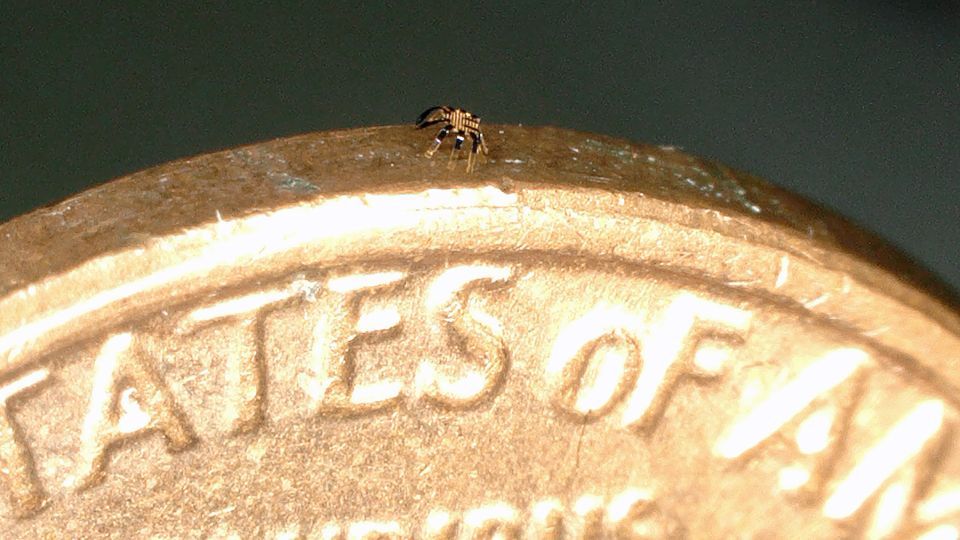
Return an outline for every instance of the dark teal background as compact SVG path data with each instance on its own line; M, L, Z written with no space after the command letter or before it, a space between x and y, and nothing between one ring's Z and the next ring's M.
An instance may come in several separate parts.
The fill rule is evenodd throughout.
M491 122L556 125L680 147L758 174L832 207L885 236L958 287L960 282L960 5L956 2L700 2L596 3L584 8L575 3L525 4L475 11L463 3L424 2L378 7L320 3L247 6L242 2L187 8L131 2L88 10L22 2L0 3L0 221L102 182L171 159L302 132L374 124L411 123L422 109L435 104L461 105Z

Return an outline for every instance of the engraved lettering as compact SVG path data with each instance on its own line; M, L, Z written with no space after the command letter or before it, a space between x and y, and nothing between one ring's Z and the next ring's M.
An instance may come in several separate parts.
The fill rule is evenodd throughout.
M603 538L604 532L604 502L601 497L594 495L582 495L574 504L573 511L574 515L568 528L568 533L574 538L585 540L599 538Z
M208 324L222 321L235 322L234 327L239 335L231 341L232 346L227 357L225 370L227 405L224 417L231 433L238 434L252 431L260 425L263 417L264 367L262 346L263 322L267 309L298 294L300 290L290 287L246 295L199 308L191 312L181 323L180 332L190 333Z
M960 528L951 524L941 524L926 531L916 537L917 540L955 540L960 537Z
M345 536L341 527L334 523L327 523L322 526L317 534L311 536L319 539L320 540L345 540Z
M136 349L132 335L128 333L119 333L108 338L102 347L95 362L93 384L89 406L81 431L80 463L75 480L76 489L83 489L101 482L109 449L118 443L144 432L158 431L164 435L169 449L175 451L185 449L195 440L192 430L180 416L168 388L141 352Z
M504 540L514 540L519 538L520 530L517 513L515 509L504 503L500 503L470 510L464 514L464 537L468 540L492 540L496 538Z
M715 446L715 453L730 459L739 458L791 425L795 426L794 443L801 459L781 469L779 481L782 490L795 492L809 502L820 500L843 450L841 442L849 430L867 377L869 355L860 349L842 348L824 354L730 428ZM823 507L823 515L840 523L853 522L868 537L888 537L915 528L914 502L923 486L928 485L938 465L936 457L947 439L945 404L938 400L928 400L918 404L858 459L856 465L832 485Z
M454 540L457 536L459 529L459 520L454 517L448 512L441 510L435 510L428 515L423 528L422 535L425 540Z
M641 364L641 347L636 337L635 330L641 323L636 316L615 308L597 307L562 330L556 341L550 358L547 364L547 373L552 389L552 403L560 411L582 421L592 420L608 413L623 397L636 380ZM585 389L584 380L591 363L596 364L596 374L592 385Z
M434 281L426 297L426 310L444 327L450 338L479 367L479 371L475 371L458 378L451 378L438 372L432 363L425 361L419 365L416 377L417 392L437 404L452 408L466 409L477 405L493 394L505 380L509 367L507 350L503 337L500 323L490 315L470 306L471 293L482 286L502 286L510 277L510 268L494 266L459 266L447 270Z
M564 538L563 507L557 499L550 499L543 501L539 501L532 506L530 520L527 537L536 540L561 540Z
M300 540L303 536L297 526L293 526L287 530L279 531L272 537L276 540Z
M852 518L872 498L877 498L866 526L866 536L872 538L888 537L909 529L914 519L912 502L924 485L928 484L939 465L937 455L945 440L945 404L939 400L928 400L918 404L883 435L879 441L866 451L844 478L838 482L824 504L823 512L826 517L840 521Z
M514 417L490 416L421 418L417 405L464 412L490 402L512 376L527 377L543 358L540 348L558 321L583 301L567 301L524 322L532 335L511 356L499 314L500 286L525 306L544 293L539 285L529 286L518 266L473 264L442 268L423 291L412 288L404 271L359 273L313 283L308 293L291 285L190 308L176 318L151 317L147 324L171 325L180 334L211 331L170 345L171 371L191 380L191 399L205 414L220 405L231 434L248 433L264 423L266 392L276 391L276 428L298 416L289 409L307 400L313 415L354 416L397 410L403 399L421 398L393 422L334 423L313 431L296 428L283 440L296 445L330 435L331 464L350 466L342 445L354 434L365 440L385 436L378 429L401 429L388 436L420 438L419 444L444 443L417 455L446 469L459 461L433 458L458 441L476 446L493 433L475 422L514 422ZM810 357L765 363L763 368L738 371L762 389L777 366L790 366L791 380L756 400L736 382L726 389L703 387L706 404L720 403L738 394L752 405L720 432L712 449L717 458L760 464L782 463L761 494L779 492L803 503L802 513L821 521L808 524L819 532L827 521L845 536L946 538L959 532L960 489L946 485L937 473L956 469L950 399L933 399L947 387L931 383L937 374L915 371L907 358L877 358L854 346L822 352L826 343L843 340L847 329L832 329L816 337L821 322L786 319L787 327L812 337L809 344L787 344L780 351L816 350ZM561 328L545 362L546 386L526 380L514 390L534 392L547 403L522 402L523 425L554 414L585 424L602 418L649 434L670 407L673 392L688 379L724 376L737 345L747 339L753 319L748 309L689 292L661 294L673 286L657 279L635 310L603 302ZM100 343L71 477L61 484L65 459L62 442L77 434L66 426L45 426L26 434L52 438L53 444L29 448L20 426L31 426L26 413L45 413L37 406L18 408L18 402L50 376L47 370L19 371L0 385L0 493L15 517L28 517L43 507L48 489L84 489L100 484L112 468L121 471L121 448L131 450L144 435L176 452L194 443L195 435L164 379L173 380L134 333L118 333ZM324 511L345 513L318 529L323 521L273 529L262 523L261 534L334 540L395 540L413 534L436 540L504 538L660 538L681 536L685 531L650 491L631 488L609 497L612 484L640 476L615 474L635 453L591 471L595 456L581 454L580 441L558 431L542 442L554 445L551 460L574 456L588 494L564 492L562 498L535 499L527 508L529 489L504 491L520 500L489 499L492 490L468 490L464 498L484 497L470 510L431 511L424 521L407 528L405 512L394 521L345 521L353 512L338 504ZM415 348L441 352L434 356L366 359L374 341L396 338L423 341ZM231 441L231 460L260 469L269 464L269 440ZM302 293L314 303L306 336L298 336L300 307L266 315ZM721 427L702 420L678 426L677 435L697 436ZM287 366L287 347L308 349L302 365ZM222 364L188 357L223 346ZM750 345L750 350L772 348L780 329ZM401 320L400 307L424 314L424 321ZM71 354L86 344L64 344L50 354ZM438 480L428 462L416 482ZM580 432L587 448L598 448L595 433ZM790 279L785 257L776 286ZM401 335L403 324L432 336ZM425 498L444 488L442 482L420 493ZM223 397L215 384L201 378L223 378ZM430 502L417 495L412 508L421 509ZM211 517L235 511L231 506L206 514ZM52 358L52 370L73 359ZM392 350L414 350L399 342L389 344ZM71 418L75 411L65 408L55 418ZM71 365L63 370L74 377L82 366ZM626 448L646 443L626 436ZM283 362L269 363L266 354L275 352ZM319 299L312 296L319 286L330 292ZM884 401L884 392L898 393L894 401ZM671 435L661 442L676 444L682 440ZM797 360L813 360L794 372ZM165 483L150 478L148 488ZM419 284L426 274L408 279Z
M8 402L14 396L43 382L48 376L48 371L44 369L31 372L0 387L0 485L7 494L10 510L15 517L27 517L40 509L43 503L44 493L35 474L30 452L20 433L19 427L14 421L9 410Z
M263 416L264 372L262 342L262 319L248 318L238 322L237 327L242 336L233 342L232 353L228 357L225 373L226 377L227 406L224 412L224 417L231 433L236 434L251 432L261 424Z
M300 291L292 287L287 289L279 289L260 292L229 299L215 304L198 308L192 311L181 324L181 331L188 332L194 331L196 327L205 323L238 317L246 317L252 313L256 313L267 307L286 300L296 295Z
M685 537L685 532L676 520L662 511L649 490L629 488L617 494L606 504L604 498L593 494L583 495L576 499L571 509L565 508L557 498L551 498L535 501L531 506L528 514L522 515L506 502L498 502L468 509L461 516L442 509L432 510L414 534L410 534L396 521L374 521L360 520L341 523L334 521L326 522L319 526L308 524L285 527L281 535L329 540L398 540L402 538L422 538L426 540L491 539L529 538L535 540L643 539Z
M916 506L915 513L915 520L922 526L929 529L917 538L925 538L930 540L942 538L960 538L960 529L955 525L947 523L939 524L937 523L960 517L960 488L953 486L949 488L940 490L930 495Z
M402 383L398 381L385 381L375 384L361 386L354 383L356 365L354 361L355 350L360 343L382 335L401 324L395 310L380 313L375 317L361 317L361 310L365 300L372 295L389 289L405 278L405 274L397 271L369 274L360 274L330 279L328 283L329 290L342 294L343 300L332 313L321 315L315 326L309 371L299 374L300 387L313 399L313 409L320 414L348 416L383 411L396 406L401 398Z
M365 521L351 523L348 530L347 540L400 540L403 536L400 525L394 521L383 522Z
M634 489L630 489L616 496L610 503L607 514L608 526L614 539L635 539L674 538L682 536L682 529L678 523L662 514L653 500L651 494L645 491Z
M566 327L559 335L547 364L547 376L550 381L552 403L561 411L582 421L588 421L606 414L626 397L622 425L627 428L649 429L662 414L671 391L682 376L715 377L720 374L730 351L720 345L722 341L742 340L751 318L750 312L684 293L671 302L660 317L647 327L639 316L615 307L599 306ZM592 385L585 385L584 381L591 365L596 366Z
M678 537L683 532L676 520L668 518L658 508L650 492L637 489L628 489L613 498L608 506L601 497L589 494L579 497L574 504L572 514L566 514L562 505L556 499L548 499L534 503L531 508L527 533L528 538L540 540L554 540L565 538L584 540L599 538L635 539Z
M651 324L644 340L642 354L643 366L632 394L628 397L622 425L628 428L650 429L661 415L672 390L682 376L715 377L719 375L718 367L726 355L726 350L711 342L709 348L702 342L708 339L719 342L742 341L749 325L751 313L745 310L699 297L690 293L682 293L672 301L658 320Z
M796 425L796 431L793 440L800 458L780 471L779 481L780 489L794 494L801 499L812 500L818 498L842 449L842 434L848 430L868 373L866 366L870 356L866 352L855 348L843 348L830 351L816 359L788 383L774 392L726 431L714 447L715 453L728 459L735 459L745 455L775 434L786 430L788 425ZM804 411L813 411L804 417Z

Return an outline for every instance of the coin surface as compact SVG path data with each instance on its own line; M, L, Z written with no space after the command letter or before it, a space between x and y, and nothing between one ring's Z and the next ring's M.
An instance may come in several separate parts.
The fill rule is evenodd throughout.
M422 156L423 134L408 127L382 127L304 135L182 160L137 173L0 225L0 497L3 538L532 538L956 538L960 532L960 455L955 438L960 377L960 318L955 297L884 244L841 219L744 173L676 151L558 128L486 127L490 154L471 175Z

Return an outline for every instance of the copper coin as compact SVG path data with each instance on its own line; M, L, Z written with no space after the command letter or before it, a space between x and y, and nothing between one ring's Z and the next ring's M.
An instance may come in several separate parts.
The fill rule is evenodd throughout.
M866 232L752 176L677 151L561 129L485 126L489 155L467 174L463 156L423 156L430 137L409 127L382 127L304 135L178 161L116 180L0 226L0 489L3 538L526 538L957 538L960 531L960 456L955 439L960 381L960 316L951 294Z

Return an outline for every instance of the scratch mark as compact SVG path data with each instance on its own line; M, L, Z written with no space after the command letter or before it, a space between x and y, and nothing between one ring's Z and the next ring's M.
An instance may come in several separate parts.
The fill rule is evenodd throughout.
M788 279L789 269L789 259L787 255L783 255L780 260L780 265L778 274L775 283L775 288L779 288L783 286Z
M582 444L585 433L586 423L582 423L579 431L575 453L575 457L573 469L566 482L565 491L569 494L572 490L573 484L578 474L580 465Z
M869 337L875 337L884 333L890 330L890 326L886 325L869 331L862 332L862 335Z
M831 297L830 293L825 293L811 300L810 300L803 303L804 307L808 309L812 309L822 304L827 301Z

